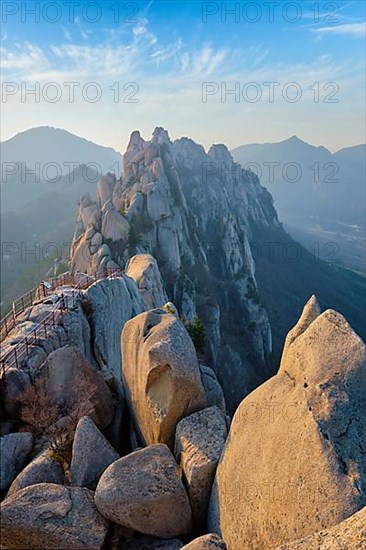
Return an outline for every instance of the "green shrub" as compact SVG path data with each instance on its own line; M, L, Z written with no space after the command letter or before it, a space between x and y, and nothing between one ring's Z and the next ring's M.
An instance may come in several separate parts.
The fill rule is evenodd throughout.
M114 242L111 238L103 238L103 244L106 244L112 251L112 249Z
M127 243L129 253L132 254L136 252L136 248L140 245L141 245L143 240L141 235L138 231L134 225L131 225L129 230L128 237L128 245Z
M136 232L144 234L150 231L154 228L154 225L151 219L148 215L149 214L143 214L139 213L134 215L132 220L131 225L135 227Z
M205 348L206 338L203 325L201 321L197 315L196 315L191 323L186 324L186 328L192 340L195 347L197 353L203 353Z

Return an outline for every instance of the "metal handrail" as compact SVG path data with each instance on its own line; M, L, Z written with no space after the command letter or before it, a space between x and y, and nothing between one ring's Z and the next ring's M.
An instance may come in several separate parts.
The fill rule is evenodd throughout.
M6 368L10 368L15 364L17 368L24 356L29 356L29 347L36 345L40 340L48 337L49 333L47 327L54 327L59 324L59 318L63 319L63 311L65 308L65 299L58 302L50 313L39 323L33 329L31 335L27 335L14 345L1 359L1 368L0 372L4 373ZM114 268L106 268L93 274L71 274L67 272L47 281L51 284L51 287L45 291L46 296L60 286L75 286L72 293L73 299L73 303L75 306L75 292L81 290L85 290L98 280L120 275L122 270ZM16 325L16 316L13 310L12 317L15 323L13 329ZM75 275L82 277L76 284ZM3 323L4 319L0 321Z

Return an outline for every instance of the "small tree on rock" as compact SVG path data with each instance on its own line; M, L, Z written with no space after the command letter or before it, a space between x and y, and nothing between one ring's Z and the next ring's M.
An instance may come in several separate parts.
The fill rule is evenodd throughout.
M26 426L33 434L36 439L43 435L47 438L50 448L62 461L69 462L72 444L77 423L82 416L91 415L94 410L92 400L96 390L94 383L84 377L80 377L74 387L73 395L68 397L62 402L57 402L54 393L50 387L47 377L43 376L38 378L24 390L19 400L21 407L20 417Z
M203 353L205 349L206 338L203 325L199 317L195 315L192 323L186 324L186 328L194 344L197 353Z

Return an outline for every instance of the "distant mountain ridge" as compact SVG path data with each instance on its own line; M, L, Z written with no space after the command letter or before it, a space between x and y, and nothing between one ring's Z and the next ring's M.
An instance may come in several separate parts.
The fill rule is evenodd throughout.
M24 131L1 143L1 152L2 162L25 162L30 168L34 168L34 162L40 163L41 167L51 163L57 163L62 171L63 175L68 173L77 166L70 165L74 163L87 165L93 163L99 164L102 174L112 170L115 164L115 174L121 165L121 154L110 147L95 144L91 141L73 134L63 129L46 126L41 126ZM47 178L43 174L43 179Z
M116 174L120 172L122 155L110 147L99 145L82 137L77 136L66 130L49 126L40 126L18 133L13 137L1 143L1 162L24 162L30 169L34 169L36 162L41 164L41 168L56 162L63 175L70 173L77 165L83 164L87 165L97 164L103 174L113 170ZM47 179L44 173L42 179ZM96 165L93 170L97 170Z
M262 184L271 192L280 220L288 226L301 231L295 235L303 245L308 246L309 236L313 243L321 242L324 247L329 243L335 243L339 250L338 261L358 272L364 272L366 263L364 250L365 226L366 144L343 148L333 154L324 146L313 146L292 135L289 139L277 143L249 144L235 148L232 152L235 161L252 170L259 176Z
M2 201L1 208L2 212L15 212L33 202L46 193L53 192L63 192L64 186L73 181L66 178L67 174L78 174L75 180L79 180L80 170L85 173L81 177L95 185L95 175L100 176L109 171L118 175L121 171L122 155L111 148L102 146L75 135L65 130L51 127L37 127L20 133L8 140L1 143L1 195Z
M325 147L311 145L294 136L280 142L244 145L231 150L235 161L253 170L272 194L281 220L287 223L299 222L299 215L305 219L310 216L365 225L364 203L365 193L365 175L363 170L365 166L366 144L343 148L333 154Z

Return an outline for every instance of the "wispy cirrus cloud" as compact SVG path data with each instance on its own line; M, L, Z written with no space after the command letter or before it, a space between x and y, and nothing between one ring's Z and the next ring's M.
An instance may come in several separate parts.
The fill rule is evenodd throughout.
M50 64L46 54L43 49L26 41L23 43L14 43L12 47L2 47L1 49L2 69L7 72L20 73L26 74L31 71L36 67L47 70L49 69Z
M296 133L301 133L301 126L307 130L310 120L317 121L320 112L326 112L333 125L329 131L327 126L325 132L337 135L338 119L344 127L354 114L362 111L355 93L363 84L364 67L359 55L352 57L331 55L321 47L306 56L277 55L270 41L254 36L245 41L215 40L215 36L206 36L193 42L187 39L184 33L159 33L145 15L135 24L128 27L99 28L97 40L95 35L82 34L77 26L60 34L58 39L51 36L47 43L37 44L27 41L6 41L2 44L3 80L31 85L35 83L58 83L62 89L62 99L56 103L39 102L31 109L20 101L20 93L10 96L5 106L10 120L21 128L42 123L63 125L80 134L88 129L96 134L103 133L106 143L116 147L121 140L120 125L109 123L120 117L125 135L137 126L147 132L156 125L179 128L179 134L192 133L190 125L196 125L196 137L202 141L223 140L222 129L229 128L227 140L230 146L235 146L242 128L237 120L245 120L246 128L280 138L278 127L286 133L296 115ZM320 102L337 87L323 89L324 84L336 82L340 91L333 96L347 101L327 106L321 111L319 103L314 103L314 82L320 85ZM315 28L310 26L303 30L316 32L319 40L328 32L347 33L359 33L361 29L352 22L336 26ZM97 82L103 90L102 98L97 108L86 100L81 92L82 84ZM301 88L302 96L298 104L290 104L284 100L283 89L286 84L294 82ZM243 89L247 83L257 83L262 93L258 104L243 100ZM138 93L133 96L139 100L135 103L124 102L133 89L120 87L120 98L116 103L113 91L117 80L120 85L127 83L137 83ZM202 86L209 81L214 83L218 90L204 105L202 101ZM234 101L233 95L222 101L222 89L233 90L240 84L240 102ZM65 85L71 82L80 84L75 93L75 102L70 103ZM268 101L268 83L276 83L274 105Z
M325 26L320 27L311 29L311 32L315 33L319 35L345 35L355 37L362 37L366 36L366 25L363 21L358 23L347 23L339 25Z

